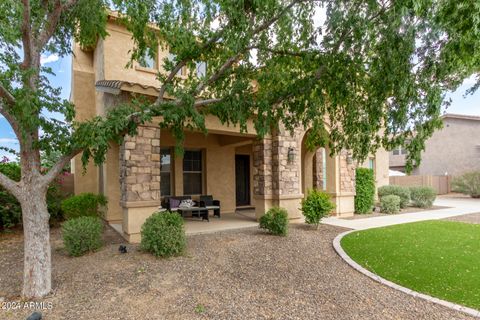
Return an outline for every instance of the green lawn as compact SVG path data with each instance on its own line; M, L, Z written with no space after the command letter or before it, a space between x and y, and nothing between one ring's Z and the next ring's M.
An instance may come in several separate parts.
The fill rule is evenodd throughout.
M351 233L342 239L341 245L351 258L361 265L384 278L403 286L433 296L480 310L480 225L446 221L425 221L373 229Z

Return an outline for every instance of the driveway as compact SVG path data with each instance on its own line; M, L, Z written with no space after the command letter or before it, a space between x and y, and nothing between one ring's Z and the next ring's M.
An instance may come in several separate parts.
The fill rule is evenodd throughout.
M122 241L112 229L107 232L108 244L98 252L77 258L67 257L64 253L59 232L55 229L52 234L53 256L53 276L55 291L47 300L53 304L53 308L44 312L45 320L56 319L379 319L472 319L463 314L407 295L379 284L359 273L346 264L335 252L332 247L333 238L346 229L322 224L317 231L298 223L291 226L289 235L285 238L267 235L256 228L212 234L188 236L188 253L182 257L167 259L156 259L150 255L139 251L137 246L129 245L127 254L118 254L118 244ZM0 295L15 301L21 289L22 271L22 240L19 235L0 241ZM0 319L24 319L28 312L24 310L6 312L0 309Z
M335 226L358 230L373 228L405 223L429 220L445 219L468 214L480 212L480 199L474 199L462 196L452 195L445 196L439 196L434 203L435 206L450 207L443 209L429 210L409 213L392 215L350 220L333 217L326 218L322 220L322 223Z

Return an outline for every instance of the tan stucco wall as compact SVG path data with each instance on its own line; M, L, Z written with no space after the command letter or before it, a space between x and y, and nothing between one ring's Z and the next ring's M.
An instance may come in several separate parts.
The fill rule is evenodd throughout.
M74 45L73 49L75 56L72 65L72 88L71 99L75 106L76 113L75 120L82 121L92 118L96 115L95 90L95 81L93 61L93 56L91 52L85 52L79 49L78 45ZM76 194L87 192L99 193L98 182L98 168L91 163L88 164L86 172L83 171L81 160L81 154L72 160L73 164L72 169L75 175L74 188Z
M421 163L419 167L413 171L413 175L444 175L446 174L456 176L468 171L480 170L480 119L460 119L447 117L443 119L444 126L441 130L435 131L431 138L426 141L426 146L425 150L421 155Z

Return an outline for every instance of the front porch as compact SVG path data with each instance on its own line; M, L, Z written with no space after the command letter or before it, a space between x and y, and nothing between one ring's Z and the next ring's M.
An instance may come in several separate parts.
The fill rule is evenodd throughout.
M205 234L246 228L258 227L258 223L255 217L255 210L251 209L252 210L238 210L233 213L225 213L219 218L211 217L209 222L194 218L185 218L185 231L187 235ZM111 223L110 226L121 235L123 235L122 223Z

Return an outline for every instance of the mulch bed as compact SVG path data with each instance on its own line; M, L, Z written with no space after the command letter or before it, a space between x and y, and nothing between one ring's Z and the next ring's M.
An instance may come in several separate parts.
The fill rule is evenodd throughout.
M256 228L212 234L189 236L187 253L181 257L166 259L158 259L139 250L138 245L128 245L128 254L120 254L117 247L124 241L110 229L106 232L106 245L100 251L77 258L68 257L63 248L60 231L56 229L52 231L53 278L54 292L43 301L52 303L53 309L44 311L44 320L55 319L383 319L470 319L463 314L417 299L381 285L355 271L336 255L332 247L332 239L345 229L322 224L318 230L302 225L291 225L288 237L277 237L266 234ZM6 297L8 301L16 301L21 291L23 248L21 233L0 240L0 296ZM0 319L24 319L33 311L29 310L4 311L0 309Z

